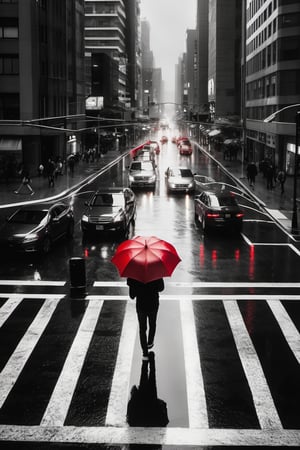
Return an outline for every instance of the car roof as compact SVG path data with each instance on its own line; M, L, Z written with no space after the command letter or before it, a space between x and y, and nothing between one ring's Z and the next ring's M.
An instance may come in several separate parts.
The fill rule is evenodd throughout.
M124 190L130 188L116 187L111 187L106 188L101 188L96 190L95 193L96 194L107 194L105 193L113 194L111 193L118 194L123 194Z
M235 193L232 191L227 189L223 189L220 187L214 187L216 188L208 187L210 188L202 192L204 192L209 195L213 195L219 197L236 197Z
M42 202L40 203L36 203L22 206L22 207L18 209L27 210L48 210L54 206L62 205L66 207L67 206L69 206L66 203L62 202L48 203L50 202Z

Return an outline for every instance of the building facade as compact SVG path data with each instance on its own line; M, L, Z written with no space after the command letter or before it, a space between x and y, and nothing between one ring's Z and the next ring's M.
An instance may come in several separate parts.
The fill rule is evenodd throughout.
M294 172L295 143L296 135L295 118L297 109L291 105L300 103L300 3L296 0L270 0L260 1L247 0L244 5L245 26L245 44L246 76L245 83L246 151L248 159L252 159L258 162L262 160L270 160L275 166L283 168L290 174ZM281 109L285 109L280 113L276 114L273 122L266 123L264 120Z
M63 128L73 128L76 118L67 117L84 113L84 68L83 35L84 0L39 0L13 0L9 2L1 0L0 5L0 114L1 125L0 160L10 160L10 168L22 163L35 170L39 162L46 162L49 157L66 157L67 141L68 137Z
M209 0L208 21L209 25L208 42L208 98L211 117L213 119L221 118L230 119L234 119L240 116L241 99L240 94L241 90L240 86L241 74L240 64L241 58L241 2L237 0L228 0L225 2L221 0Z
M117 96L113 98L111 104L111 97L103 96L103 106L107 109L109 108L120 109L124 108L127 101L127 72L128 56L126 50L126 14L125 5L123 0L106 0L101 2L94 0L85 0L85 37L84 35L85 47L86 79L87 80L86 91L87 95L95 96L94 89L98 90L99 80L100 76L105 77L99 73L106 70L105 66L94 67L96 55L106 54L112 61L111 65L117 72L112 74L113 92L117 91Z

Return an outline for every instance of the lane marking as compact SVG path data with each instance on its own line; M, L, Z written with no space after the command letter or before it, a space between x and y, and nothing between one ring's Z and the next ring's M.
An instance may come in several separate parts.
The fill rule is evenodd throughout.
M135 342L137 331L137 320L136 315L135 302L129 301L127 302L125 316L123 322L121 337L120 338L118 354L112 382L106 417L106 426L116 426L121 427L126 425L127 404L129 399L130 382L130 378Z
M8 297L13 299L18 298L19 298L21 294L22 298L23 299L25 300L30 299L39 299L37 300L46 299L56 299L57 301L65 297L65 295L49 294L24 293L20 294L8 293L0 293L0 298L6 298Z
M273 217L278 220L289 220L283 213L279 211L280 210L266 208L266 211Z
M66 282L67 281L47 281L29 280L0 280L0 285L12 285L37 286L65 286Z
M234 300L230 302L224 302L224 306L238 352L252 395L258 419L262 429L278 429L283 428L273 400L258 357L247 330L243 319L237 304Z
M79 328L66 359L62 370L50 399L47 407L41 422L41 426L62 426L66 418L71 402L89 347L104 301L97 303L90 302L88 305L83 317Z
M214 300L219 301L226 300L224 301L237 300L255 300L266 301L266 298L276 300L291 300L300 301L300 295L294 294L296 295L291 294L273 295L259 294L255 295L250 293L247 294L242 294L238 295L232 294L202 294L172 295L161 295L160 298L163 301L172 301L176 300L181 301L189 301L187 300L199 301ZM119 300L130 301L127 295L89 295L84 299L92 301L106 300L110 301Z
M188 409L189 423L190 428L209 428L207 407L201 365L196 333L195 320L192 303L190 300L185 302L180 302L180 306L182 329L182 333L184 353L185 366Z
M0 408L2 407L7 397L17 380L26 363L35 347L52 316L58 304L59 299L46 299L44 303L22 339L19 343L0 375Z
M185 428L117 427L76 427L72 426L62 427L14 426L6 426L4 425L0 427L0 440L5 441L7 440L17 442L37 442L93 444L120 445L139 444L180 446L187 445L200 447L209 446L239 446L258 447L262 446L275 447L279 447L290 446L299 447L300 437L300 430L273 429L269 430L245 429L195 429Z
M0 328L10 316L17 307L22 301L22 296L16 296L12 298L9 296L8 300L5 303L0 309L1 314L0 315Z
M166 287L178 287L182 288L191 287L191 288L214 287L230 288L235 287L265 287L267 288L272 287L276 288L281 287L289 288L294 287L300 288L300 282L209 282L201 281L199 282L166 282ZM102 282L98 281L93 283L94 287L128 287L125 281L123 282L119 281L115 282Z
M300 250L297 249L293 244L289 244L290 248L299 256L300 256Z
M275 302L271 300L266 300L269 306L278 323L287 342L298 362L300 365L300 334L298 330L292 321L289 315L284 307L281 302Z

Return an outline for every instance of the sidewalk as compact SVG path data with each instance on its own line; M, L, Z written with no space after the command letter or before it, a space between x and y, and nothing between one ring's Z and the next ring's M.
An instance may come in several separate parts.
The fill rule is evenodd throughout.
M20 179L10 180L9 183L1 182L0 185L0 196L1 200L0 205L0 209L11 204L15 204L58 196L64 192L78 185L87 178L92 176L116 159L121 157L121 152L118 150L109 150L106 154L102 155L97 161L91 162L86 162L81 160L75 164L74 172L73 176L68 172L62 175L58 175L55 181L54 187L49 187L47 177L35 175L31 176L32 181L31 185L35 195L31 195L23 186L20 194L15 194L14 192L19 186L21 181Z
M238 181L251 195L255 196L257 200L279 224L289 232L291 232L291 225L293 210L293 188L294 178L291 176L287 176L284 187L284 192L282 195L279 182L274 183L274 189L270 190L267 189L267 182L260 171L256 178L255 187L251 188L249 185L246 174L247 165L246 161L242 166L242 162L239 159L230 161L223 158L223 153L214 149L212 146L209 152L203 147L201 147L207 154L219 162L222 166L226 170L235 177ZM300 222L300 218L299 203L298 204L298 222ZM298 193L300 190L300 185L298 188ZM300 194L296 197L300 199Z
M246 174L247 163L242 166L241 160L224 160L222 151L217 151L212 147L209 151L201 147L208 155L218 161L221 166L236 178L251 195L255 196L257 201L263 206L276 221L290 233L293 209L293 177L288 176L285 183L285 191L283 195L278 182L272 190L268 190L266 181L261 172L257 174L254 190L249 186ZM0 197L1 199L0 208L6 207L10 204L15 204L57 196L79 184L85 179L91 176L121 156L121 151L113 149L109 151L101 157L98 161L86 163L85 161L80 161L76 164L73 177L68 173L63 175L59 175L55 181L55 187L49 188L47 178L35 176L32 177L32 187L35 193L31 196L24 188L25 193L15 194L14 192L19 186L21 180L15 180L8 183L0 182ZM298 206L298 220L300 223L300 212ZM297 190L300 191L300 185Z

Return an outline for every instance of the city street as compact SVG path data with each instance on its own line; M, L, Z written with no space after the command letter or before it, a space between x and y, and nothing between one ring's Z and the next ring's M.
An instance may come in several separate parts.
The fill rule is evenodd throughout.
M168 422L155 426L129 426L127 412L132 386L141 384L142 359L134 300L130 300L125 279L120 277L111 259L123 238L101 233L98 239L83 240L80 224L85 203L98 187L127 186L130 154L113 153L101 167L98 174L92 166L81 175L75 171L76 180L51 192L56 196L62 195L74 207L75 227L73 239L59 241L46 256L1 255L0 282L0 340L4 343L0 358L0 440L5 449L45 449L84 448L94 449L159 448L182 449L300 446L300 397L298 385L300 374L300 319L299 270L300 242L283 224L279 209L287 204L276 204L277 192L266 205L269 193L262 199L260 195L263 191L262 174L258 175L255 189L250 189L237 161L223 161L213 148L202 148L194 141L192 156L180 155L169 134L169 143L163 144L155 161L158 180L154 191L136 190L137 216L128 237L153 235L172 242L181 259L171 278L165 278L165 290L161 292L153 359L149 368L157 390L157 396L166 403ZM167 193L165 175L168 166L187 166L194 173L208 176L234 192L244 212L242 233L213 232L204 234L201 224L195 219L194 195ZM83 257L86 274L86 291L84 296L71 296L69 262L72 257ZM12 194L6 194L7 208L1 208L1 219L16 206L8 206ZM29 201L36 201L47 194L42 188Z

